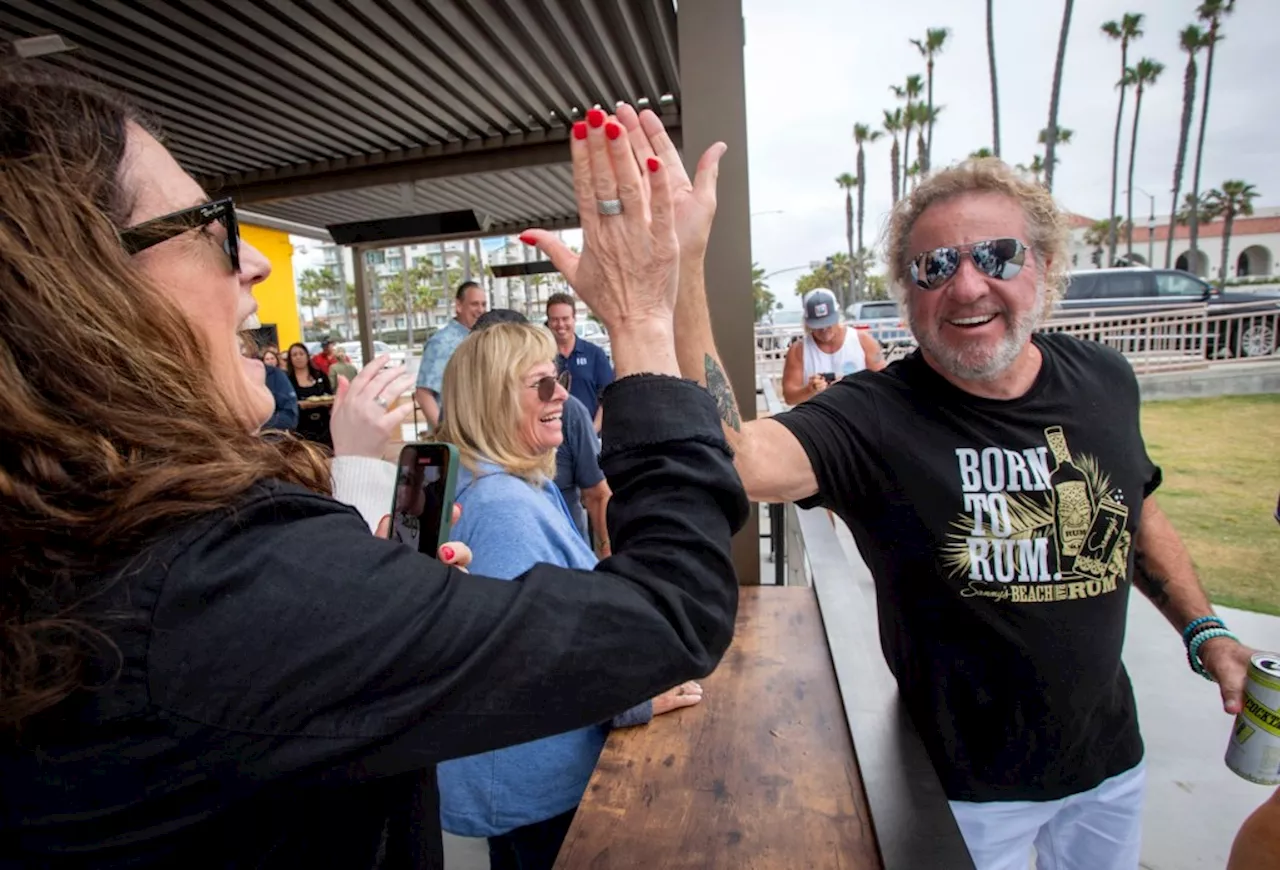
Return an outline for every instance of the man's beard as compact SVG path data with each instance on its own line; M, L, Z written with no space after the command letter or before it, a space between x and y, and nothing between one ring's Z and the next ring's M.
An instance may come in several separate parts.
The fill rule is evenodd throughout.
M1035 303L1017 321L1009 320L1007 309L1000 311L997 315L1005 318L1007 326L1004 337L993 347L984 342L947 343L939 337L940 326L931 323L927 329L918 329L919 319L911 315L910 320L918 345L938 366L957 379L972 381L988 381L996 379L1013 364L1043 320L1046 287L1042 277L1037 281Z

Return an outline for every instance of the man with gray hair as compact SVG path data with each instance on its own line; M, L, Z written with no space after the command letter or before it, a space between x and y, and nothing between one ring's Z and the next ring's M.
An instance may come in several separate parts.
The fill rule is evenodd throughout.
M1218 683L1225 711L1239 712L1249 652L1214 615L1185 548L1153 496L1162 474L1148 456L1139 427L1139 390L1132 368L1122 355L1099 344L1036 331L1062 292L1068 260L1066 224L1048 192L995 159L971 161L929 177L895 209L888 234L889 278L919 344L917 352L877 373L863 371L839 381L786 413L742 425L713 343L698 253L704 251L715 206L715 147L704 156L697 179L677 184L682 251L676 338L683 374L708 385L719 402L739 471L751 500L828 507L848 523L875 579L882 648L979 870L1025 870L1034 844L1042 868L1136 869L1139 860L1144 753L1132 690L1121 659L1130 586L1147 595L1182 635L1192 668ZM628 130L663 156L671 147L656 117L626 114Z

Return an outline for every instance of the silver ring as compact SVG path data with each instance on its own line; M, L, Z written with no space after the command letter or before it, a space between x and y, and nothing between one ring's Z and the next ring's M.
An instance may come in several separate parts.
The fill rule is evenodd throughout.
M374 402L384 409L388 408L388 401L381 396L374 397Z
M612 216L620 215L623 210L621 199L613 199L609 200L597 200L598 211L601 215Z

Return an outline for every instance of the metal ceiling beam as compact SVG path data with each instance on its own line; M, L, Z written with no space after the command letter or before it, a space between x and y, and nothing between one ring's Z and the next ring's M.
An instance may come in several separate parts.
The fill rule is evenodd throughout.
M207 176L196 178L208 191L234 195L240 203L253 203L429 179L566 163L568 158L567 130L556 130L542 141L526 144L494 143L486 148L459 144L442 147L414 149L396 154L380 154L352 160L339 160L289 167L256 178ZM668 127L673 140L679 148L682 142L679 127Z

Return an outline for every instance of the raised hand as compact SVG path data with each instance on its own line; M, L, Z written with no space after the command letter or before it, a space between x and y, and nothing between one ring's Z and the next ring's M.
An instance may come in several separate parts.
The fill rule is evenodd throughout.
M389 407L412 384L402 365L386 367L390 357L383 355L376 358L349 382L339 375L331 417L330 429L335 455L351 455L381 458L393 437L399 433L399 427L412 413L412 402L407 402L394 410Z
M665 324L668 330L673 317L677 283L678 245L673 222L670 169L680 167L652 154L643 159L643 169L621 124L598 109L591 109L585 122L575 123L570 143L574 174L574 186L584 237L584 252L577 256L550 233L535 229L522 234L521 239L543 251L610 332L616 347L617 332L639 324ZM621 205L620 214L603 213L616 203Z
M638 114L631 105L623 104L616 109L619 122L626 128L634 153L641 162L654 155L667 167L675 214L675 225L682 258L701 258L705 253L717 204L716 191L719 163L728 146L718 141L709 147L698 161L694 180L690 179L681 161L679 153L658 116L648 108Z

